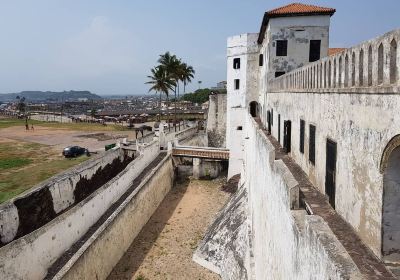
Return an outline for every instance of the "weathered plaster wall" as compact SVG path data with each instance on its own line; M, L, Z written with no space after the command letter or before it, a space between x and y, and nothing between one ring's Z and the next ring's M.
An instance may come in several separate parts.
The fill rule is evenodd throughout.
M207 118L207 128L208 146L213 147L226 147L226 122L227 100L227 94L214 94L209 96L209 106Z
M143 227L157 208L171 188L174 181L174 168L171 157L167 157L144 179L141 184L117 209L113 214L94 234L59 272L54 279L105 279L115 266Z
M248 277L250 264L250 257L248 227L249 222L247 208L248 202L247 189L241 186L236 193L231 196L231 198L221 211L217 215L216 219L208 229L202 242L200 243L193 256L194 261L212 271L219 274L222 279L237 279L244 280L253 278Z
M50 265L86 233L87 231L104 213L129 187L134 179L138 176L148 164L154 160L159 153L159 141L154 141L148 144L139 145L139 156L126 167L123 171L83 200L42 227L0 248L0 274L3 279L41 279L45 276Z
M307 174L315 186L324 194L325 191L326 147L327 138L337 143L336 185L336 211L347 221L352 225L361 238L374 252L377 256L381 255L382 202L383 194L383 177L379 169L383 152L389 141L400 132L400 117L397 113L400 103L400 95L395 95L343 93L328 93L324 94L312 93L269 93L267 107L274 108L275 116L274 124L278 124L277 115L281 114L281 137L283 133L283 120L292 120L292 136L291 155ZM314 165L309 162L309 124L316 125L316 143L315 148L316 161ZM303 155L299 150L300 134L300 119L304 120L306 125L305 134L305 151ZM274 125L272 133L277 139L278 125Z
M251 231L250 236L254 256L252 260L254 264L252 273L256 279L361 279L359 272L350 257L322 218L314 215L308 215L302 210L296 210L298 199L293 191L299 184L281 160L275 160L275 151L272 145L257 125L253 119L248 116L246 128L245 161L244 181L248 190Z
M99 187L98 180L106 180L107 175L115 175L123 169L128 164L131 159L125 157L124 152L119 149L111 150L100 156L97 156L81 164L51 178L33 187L27 192L5 203L0 206L0 244L6 244L17 238L29 233L45 224L53 219L59 214L72 205L78 202L88 195L80 190L82 183L86 189L92 192ZM112 172L113 166L120 164L122 169L118 168L117 173ZM103 169L108 174L103 174Z

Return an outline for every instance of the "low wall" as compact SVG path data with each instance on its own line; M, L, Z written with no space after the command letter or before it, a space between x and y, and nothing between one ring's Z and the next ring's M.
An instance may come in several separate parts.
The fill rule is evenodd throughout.
M351 258L323 219L316 215L308 215L302 210L296 210L298 206L298 183L293 177L286 165L280 160L275 160L275 151L273 146L251 117L247 116L246 132L248 136L245 142L244 181L248 190L249 200L249 209L251 229L250 238L252 244L254 269L250 272L258 279L361 279L360 273Z
M105 212L129 187L134 179L143 171L145 167L155 159L159 153L159 145L158 141L154 141L141 147L139 156L134 160L120 173L79 203L57 217L42 227L0 248L0 274L3 279L41 279L45 276L50 265L84 235L88 230Z
M27 234L42 226L53 219L58 215L87 196L89 191L93 192L94 190L102 185L100 181L107 181L124 169L133 158L129 157L125 157L125 153L119 149L108 151L100 156L96 156L81 164L55 176L33 187L27 192L20 195L7 202L0 205L0 245L8 243L15 239Z
M110 217L81 248L60 271L53 279L106 279L106 278L123 255L157 208L171 188L174 181L174 169L172 159L169 155L144 179L141 184L117 209Z

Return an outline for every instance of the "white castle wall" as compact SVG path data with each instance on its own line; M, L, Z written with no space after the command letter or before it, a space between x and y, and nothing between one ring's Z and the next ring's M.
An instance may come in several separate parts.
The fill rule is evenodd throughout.
M304 210L294 210L298 197L293 196L293 190L298 184L282 161L276 160L274 148L252 118L248 114L247 118L245 150L245 168L244 179L249 195L249 216L251 227L253 258L254 267L248 270L253 271L255 279L360 279L360 275L355 265L348 254L327 225L320 217L307 215Z
M329 138L337 143L336 189L336 210L355 230L361 238L373 251L378 257L382 257L382 223L384 190L383 189L383 174L381 168L383 154L390 140L400 133L400 118L398 111L400 104L398 70L394 74L395 79L391 81L394 69L390 67L391 55L390 50L391 42L400 42L400 31L397 30L330 57L303 67L277 79L272 84L273 88L265 104L266 109L274 109L274 125L271 133L277 140L278 130L278 114L281 114L281 145L283 141L283 121L292 120L292 144L291 155L307 174L312 182L321 192L325 193L326 142ZM308 159L309 145L309 124L316 125L316 165L311 164ZM381 43L383 47L384 61L381 65L383 78L381 86L378 82L378 50ZM305 154L299 152L300 132L300 119L305 120ZM370 45L372 50L370 69L367 56ZM400 66L400 55L398 51L395 60ZM361 50L365 54L363 62L359 60ZM391 238L397 238L395 243L400 241L399 236L393 233ZM391 223L395 226L399 222L392 219ZM400 197L393 192L393 197ZM367 87L369 79L372 84ZM336 72L332 70L336 64ZM331 63L332 69L328 68Z
M174 177L174 168L172 159L169 155L144 179L140 185L114 212L110 217L93 235L67 263L63 267L53 279L105 279L126 251L162 201L173 185Z

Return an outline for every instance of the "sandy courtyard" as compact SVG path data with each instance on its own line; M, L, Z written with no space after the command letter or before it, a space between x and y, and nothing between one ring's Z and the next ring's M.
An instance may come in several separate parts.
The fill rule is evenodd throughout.
M192 256L199 242L202 238L208 226L213 220L216 214L224 205L229 198L229 194L221 191L222 180L206 181L191 180L176 185L167 196L117 265L109 276L108 280L123 279L141 280L166 279L199 279L203 280L220 279L219 275L215 274L192 261Z

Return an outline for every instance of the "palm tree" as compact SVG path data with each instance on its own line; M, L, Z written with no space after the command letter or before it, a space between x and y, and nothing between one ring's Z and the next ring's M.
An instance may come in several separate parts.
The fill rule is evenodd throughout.
M176 57L176 56L171 54L170 52L166 52L165 54L159 56L158 63L160 63L160 67L162 68L166 71L168 76L174 81L175 85L173 90L174 92L174 128L176 132L176 108L176 100L177 100L176 96L177 92L176 90L178 85L179 85L181 66L181 60Z
M182 72L181 81L183 82L184 88L184 95L186 92L186 88L187 84L191 82L194 77L195 71L192 66L190 66L185 63L183 63L182 66Z
M151 80L145 83L148 84L152 85L149 90L149 92L151 91L155 91L155 92L160 94L160 112L159 121L161 121L161 116L162 112L161 111L162 93L164 93L165 94L167 99L167 104L169 100L169 91L173 89L176 85L175 81L168 75L167 71L162 67L158 66L151 69L151 75L147 76L147 77Z

